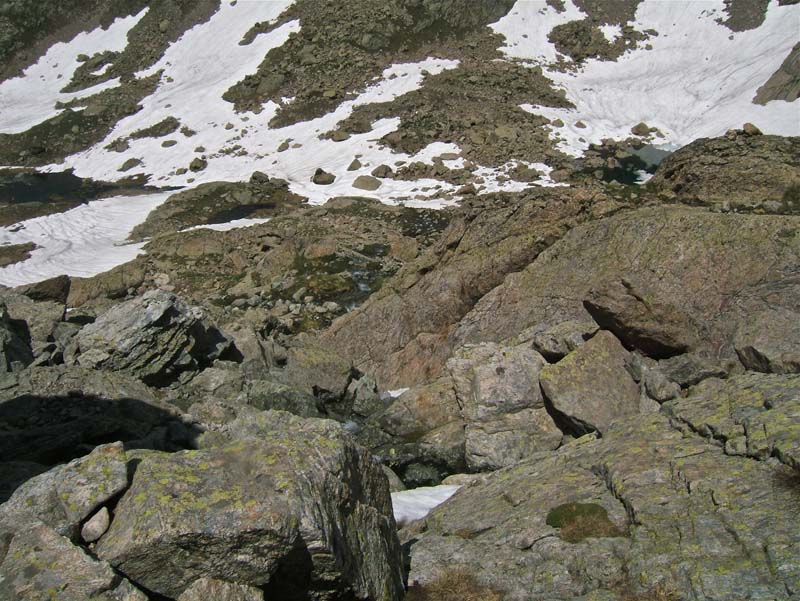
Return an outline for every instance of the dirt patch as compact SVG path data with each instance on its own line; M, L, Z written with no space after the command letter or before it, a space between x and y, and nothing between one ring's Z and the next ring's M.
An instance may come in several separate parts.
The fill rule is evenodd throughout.
M0 246L0 267L3 267L26 260L30 257L32 251L38 247L32 243L24 243L26 244Z

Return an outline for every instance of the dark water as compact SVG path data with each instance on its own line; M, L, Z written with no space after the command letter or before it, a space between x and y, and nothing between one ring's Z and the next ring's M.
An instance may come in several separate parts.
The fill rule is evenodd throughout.
M95 199L108 194L120 187L113 184L85 180L74 175L71 171L56 173L26 173L0 172L0 203L15 204L56 202L57 201L74 201L81 202Z
M628 147L624 149L630 154L627 158L617 159L620 167L603 169L603 180L607 182L616 181L623 184L632 185L639 183L641 170L652 175L664 159L671 155L673 151L661 149L651 145L646 145L639 148Z

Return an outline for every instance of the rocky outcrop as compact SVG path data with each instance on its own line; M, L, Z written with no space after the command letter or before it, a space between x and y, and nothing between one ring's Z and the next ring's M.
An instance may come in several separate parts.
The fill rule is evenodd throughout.
M298 419L288 414L267 412L248 415L229 424L224 432L206 436L202 450L170 454L142 452L131 485L118 504L110 528L97 544L96 554L135 581L160 594L176 598L202 576L265 589L268 597L289 598L313 590L316 598L325 599L350 591L357 597L391 601L401 597L400 550L394 530L388 487L383 471L334 422Z
M133 374L149 385L163 386L177 379L183 371L193 371L210 364L216 359L237 354L229 339L205 319L201 310L187 306L174 295L160 291L152 291L139 298L114 306L91 324L83 328L74 338L72 350L66 360L67 364L112 371L123 371Z
M522 269L565 233L580 211L581 202L588 202L591 196L560 192L558 201L547 191L534 190L519 199L491 198L470 202L444 233L435 246L392 278L361 307L337 320L321 337L321 342L350 359L360 371L374 374L382 389L426 383L436 378L442 371L445 362L460 345L449 338L460 318L467 314L479 299L501 283L507 274ZM474 337L470 342L482 341Z
M765 135L751 135L741 130L733 130L724 137L697 140L683 147L663 161L649 184L656 190L687 203L707 205L718 209L793 214L800 212L797 189L800 184L800 138Z
M483 585L503 592L508 601L536 599L574 599L593 592L596 598L619 600L633 593L650 600L658 592L692 600L707 599L705 591L714 591L714 599L732 601L745 596L787 600L800 589L800 573L796 564L798 525L786 508L796 502L796 486L783 472L786 468L740 456L725 455L722 448L702 436L675 430L663 414L639 415L613 425L598 441L590 435L549 454L541 453L463 489L425 519L424 524L410 527L405 535L417 539L412 546L409 582L428 582L456 568L472 573ZM771 502L763 502L767 490Z
M537 324L551 324L571 320L584 321L595 315L623 341L657 357L668 356L687 347L696 354L711 353L716 361L736 359L736 333L756 315L763 314L781 322L794 316L800 321L799 288L794 271L800 257L800 223L796 217L780 216L726 215L695 209L676 207L657 207L632 211L574 228L521 272L513 274L476 304L475 309L463 318L452 337L461 343L509 339ZM794 343L775 329L760 330L758 345L780 347L780 355L792 356ZM609 290L610 283L629 281L630 289L621 284L598 297L597 291Z
M680 426L690 432L699 434L723 446L725 453L732 456L745 456L764 461L773 457L800 473L800 426L796 418L800 409L800 375L772 375L748 373L723 380L714 378L707 380L692 388L686 398L679 398L664 405L665 412Z

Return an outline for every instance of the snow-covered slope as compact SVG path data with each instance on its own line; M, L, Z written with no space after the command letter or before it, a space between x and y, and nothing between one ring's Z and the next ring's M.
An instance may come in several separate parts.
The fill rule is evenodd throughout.
M644 47L626 53L616 61L590 60L575 73L549 68L546 74L565 90L576 109L557 109L525 105L526 109L553 119L562 119L566 125L553 131L562 138L561 149L578 156L592 143L598 143L604 138L626 138L634 125L642 121L664 133L663 143L682 146L697 138L721 135L728 129L751 121L765 133L800 136L800 107L797 102L773 101L764 106L752 103L757 90L778 68L800 38L800 6L770 2L763 25L751 30L735 32L721 24L725 5L723 0L685 1L648 0L640 4L633 27L642 33L652 29L659 34L648 38L649 49ZM565 12L558 13L554 8L525 0L520 0L508 15L492 27L508 39L504 51L508 56L547 65L556 59L555 49L547 39L547 33L554 27L586 16L569 0L565 2ZM586 127L575 127L581 121Z

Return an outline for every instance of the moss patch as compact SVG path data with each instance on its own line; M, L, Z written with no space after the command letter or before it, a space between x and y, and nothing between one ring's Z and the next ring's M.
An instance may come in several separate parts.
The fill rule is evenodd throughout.
M551 509L546 518L547 525L560 529L559 536L564 540L571 543L576 543L588 538L619 537L626 536L625 532L618 528L608 517L606 509L599 504L591 503L566 503Z

